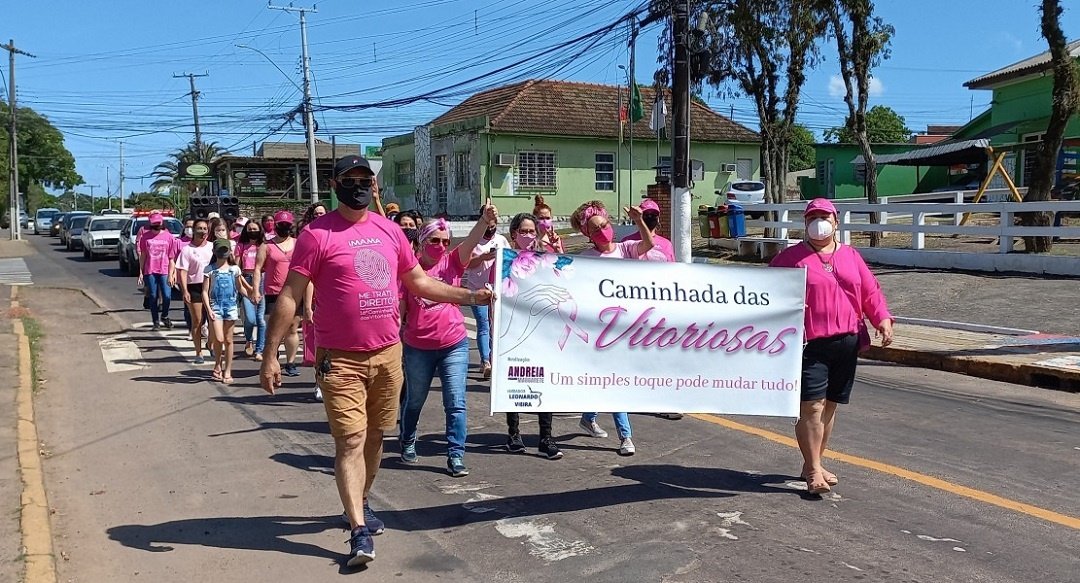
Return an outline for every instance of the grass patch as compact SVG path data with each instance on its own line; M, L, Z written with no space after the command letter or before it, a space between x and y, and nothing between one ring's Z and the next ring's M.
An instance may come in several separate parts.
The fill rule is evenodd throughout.
M32 389L36 393L40 388L41 356L41 342L44 337L44 333L41 326L38 321L28 315L24 315L20 319L23 325L24 331L29 341L30 349Z

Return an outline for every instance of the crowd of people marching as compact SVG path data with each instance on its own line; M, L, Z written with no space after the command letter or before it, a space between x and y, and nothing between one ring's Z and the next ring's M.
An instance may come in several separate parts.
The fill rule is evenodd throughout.
M418 463L417 423L436 374L440 378L445 427L447 473L457 478L470 474L464 459L467 436L466 388L471 352L462 306L469 306L475 321L479 376L486 381L492 374L490 307L496 280L493 271L497 248L559 253L567 251L549 206L537 195L533 211L502 220L490 201L479 209L480 218L467 233L453 233L449 221L381 203L377 182L367 159L351 155L336 161L331 184L339 207L331 213L323 204L311 204L298 221L289 209L258 217L187 219L180 239L163 229L163 216L155 212L137 238L141 278L155 329L171 327L170 300L181 297L186 325L195 351L194 364L204 364L206 352L213 358L212 379L231 385L234 359L242 353L234 347L235 324L242 321L244 356L260 363L261 387L273 395L284 376L298 377L301 365L314 369L314 400L323 401L335 447L335 478L351 531L348 565L356 566L375 559L372 538L386 528L371 509L367 498L382 460L384 431L398 429L401 463ZM856 252L835 242L835 210L828 201L815 201L808 207L806 244L783 253L773 264L812 270L807 292L807 349L803 364L803 411L796 433L804 454L803 476L811 492L826 492L839 479L820 465L839 403L848 402L857 356L856 322L868 317L887 345L892 336L891 319L876 281ZM588 201L573 211L569 225L588 241L580 256L674 262L672 243L659 235L660 207L649 198L624 210L638 231L616 242L612 219L602 201ZM564 456L553 438L553 414L540 412L538 452L549 460ZM613 412L621 456L635 455L630 419L626 412ZM508 413L506 451L525 452L519 413ZM584 412L578 421L579 432L594 438L608 437L595 412Z

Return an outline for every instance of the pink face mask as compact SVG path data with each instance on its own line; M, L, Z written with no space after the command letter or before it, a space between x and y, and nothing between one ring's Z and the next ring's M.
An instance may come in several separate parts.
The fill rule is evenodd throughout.
M539 229L542 231L547 232L551 230L553 225L552 220L548 219L539 219Z
M601 247L606 246L612 242L614 238L614 234L613 227L609 224L599 231L590 235L590 239L596 246Z
M518 233L515 237L515 242L518 248L524 250L531 250L534 248L537 238L535 234Z
M441 259L446 254L446 248L441 244L429 244L424 244L424 251L429 257L437 261Z

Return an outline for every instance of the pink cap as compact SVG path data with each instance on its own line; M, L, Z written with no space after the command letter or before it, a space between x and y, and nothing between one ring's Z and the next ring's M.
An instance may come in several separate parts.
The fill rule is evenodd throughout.
M808 203L803 214L809 214L815 211L823 211L835 215L837 214L836 208L830 200L823 198L815 198Z
M292 224L295 222L293 213L286 210L278 210L274 215L274 224L285 223Z
M645 198L640 204L640 209L644 212L651 211L659 213L660 212L660 208L654 200L650 198Z
M163 224L163 215L158 212L154 212L149 215L149 224L156 225Z

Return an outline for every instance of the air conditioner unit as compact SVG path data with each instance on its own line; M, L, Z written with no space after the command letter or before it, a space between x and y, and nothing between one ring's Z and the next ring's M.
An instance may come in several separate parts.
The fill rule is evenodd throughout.
M735 164L723 164L723 172L732 173L737 172L737 165Z
M511 167L515 166L516 160L516 155L509 153L500 153L496 155L496 160L495 165L501 167Z

